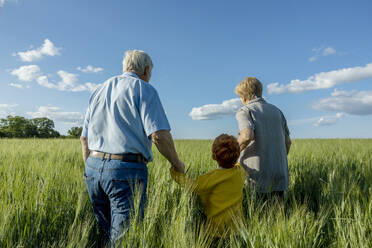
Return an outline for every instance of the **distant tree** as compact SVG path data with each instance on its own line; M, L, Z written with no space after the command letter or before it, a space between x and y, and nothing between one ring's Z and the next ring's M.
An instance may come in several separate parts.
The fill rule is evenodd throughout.
M72 137L77 138L81 136L82 130L84 128L80 127L72 127L69 131L68 129L68 133L67 131L69 137Z
M43 138L47 138L58 137L61 135L56 131L54 129L54 122L51 120L45 117L41 118L37 118L31 119L32 124L37 127L38 137Z
M61 135L57 131L53 129L54 127L54 122L47 118L36 118L30 120L20 116L9 116L5 119L0 119L0 137L19 138L37 137L46 138L54 137L58 137Z
M19 116L9 116L5 119L1 119L0 122L0 131L5 134L6 137L10 137L21 138L37 136L37 128L27 119L23 117Z

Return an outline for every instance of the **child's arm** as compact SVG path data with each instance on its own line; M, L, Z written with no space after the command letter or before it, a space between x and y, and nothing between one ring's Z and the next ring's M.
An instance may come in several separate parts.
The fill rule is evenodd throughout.
M186 176L185 173L181 173L177 171L172 168L170 168L170 173L172 178L179 184L184 187L192 187L194 183L194 180L191 179Z
M170 168L170 173L173 179L179 184L184 187L188 187L189 188L194 192L198 194L202 192L203 191L207 190L208 184L207 186L207 182L204 178L204 175L200 176L195 180L189 178L184 174L186 173L181 173L177 171L176 171L172 168Z

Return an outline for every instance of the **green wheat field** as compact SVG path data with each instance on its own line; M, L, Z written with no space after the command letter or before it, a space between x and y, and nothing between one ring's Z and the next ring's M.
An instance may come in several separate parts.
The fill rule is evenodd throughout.
M274 201L263 202L253 194L249 188L245 189L243 205L245 215L243 220L237 220L241 226L239 235L231 236L220 242L219 247L372 247L372 140L341 139L329 140L315 140L294 140L289 156L290 186L282 203ZM99 243L97 236L98 230L83 179L84 169L79 140L70 139L0 139L0 247L96 247ZM122 244L127 247L210 247L211 239L204 233L202 208L198 197L177 185L169 175L169 163L154 149L154 161L148 165L149 171L148 199L144 222L138 223L134 221ZM187 174L193 178L218 166L211 158L211 140L176 140L176 147L180 157L188 169Z

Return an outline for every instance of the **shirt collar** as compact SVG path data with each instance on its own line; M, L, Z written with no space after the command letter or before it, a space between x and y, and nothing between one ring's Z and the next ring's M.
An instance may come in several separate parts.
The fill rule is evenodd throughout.
M127 75L137 78L138 78L140 77L136 74L135 73L126 71L126 72L123 73L123 75Z
M261 97L257 97L259 98L256 98L248 102L246 105L256 102L261 101L266 101Z

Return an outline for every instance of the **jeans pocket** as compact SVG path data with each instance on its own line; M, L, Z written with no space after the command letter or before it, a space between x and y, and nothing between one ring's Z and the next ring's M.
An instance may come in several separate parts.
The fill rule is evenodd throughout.
M89 188L93 187L94 183L94 178L93 174L92 174L88 172L88 174L85 170L84 175L83 177L86 184L88 188Z
M84 175L85 176L83 176L85 180L92 180L95 178L92 176L87 176L85 172Z

